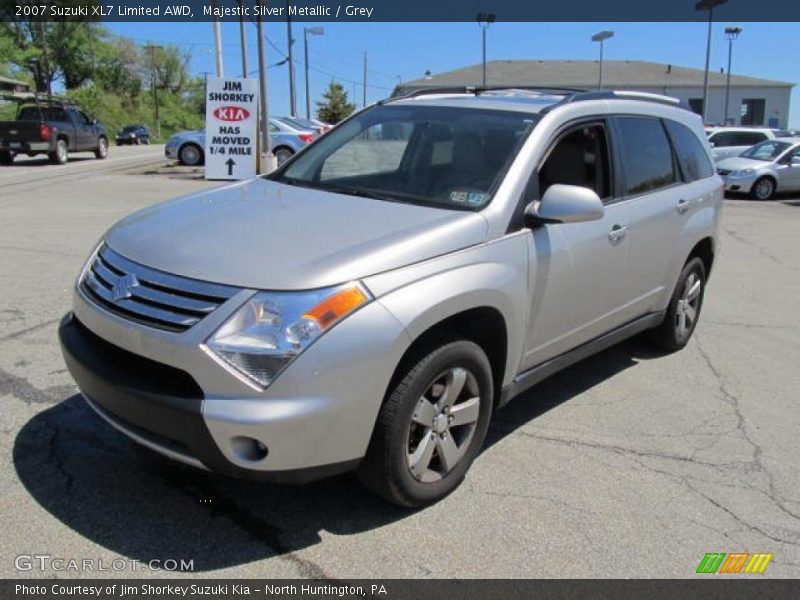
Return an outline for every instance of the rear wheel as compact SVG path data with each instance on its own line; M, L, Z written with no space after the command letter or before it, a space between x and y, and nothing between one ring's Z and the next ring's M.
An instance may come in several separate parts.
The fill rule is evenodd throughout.
M108 140L104 137L100 137L98 140L98 144L95 150L95 155L97 159L103 159L107 158L108 152Z
M698 322L703 302L706 280L706 273L703 261L699 257L694 257L685 264L675 288L664 319L660 325L649 332L649 339L656 346L670 352L682 349L688 342Z
M60 139L56 141L56 146L54 150L48 154L51 163L56 164L62 165L67 163L68 159L68 148L66 140Z
M203 153L201 148L195 144L190 143L184 145L179 151L178 155L180 163L187 166L196 166L202 163L203 159Z
M274 150L274 154L276 158L278 167L281 165L293 156L294 152L289 148L284 147L280 147Z
M419 353L389 392L380 411L366 457L359 467L358 476L368 489L396 504L409 507L430 504L443 498L458 486L483 444L491 415L493 402L492 372L488 359L482 349L473 342L461 339L449 339L438 346Z
M750 193L754 199L764 201L769 200L773 197L776 188L774 179L767 177L763 177L755 182Z
M8 166L12 164L14 160L15 156L14 154L8 151L0 152L0 165Z

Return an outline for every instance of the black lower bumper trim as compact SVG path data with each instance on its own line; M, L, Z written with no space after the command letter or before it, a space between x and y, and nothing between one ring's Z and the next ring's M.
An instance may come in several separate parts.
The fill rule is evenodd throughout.
M358 460L293 470L264 472L240 467L230 462L220 451L206 425L202 415L203 391L188 373L129 352L110 343L93 333L70 313L60 322L59 337L63 356L69 370L82 392L110 421L158 446L194 458L213 471L237 477L255 478L282 483L303 483L351 470L357 466Z

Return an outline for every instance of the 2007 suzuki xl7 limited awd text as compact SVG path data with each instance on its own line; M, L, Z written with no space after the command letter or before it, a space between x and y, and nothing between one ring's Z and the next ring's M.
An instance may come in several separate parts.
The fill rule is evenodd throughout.
M481 448L493 410L545 377L640 331L667 352L683 348L696 328L714 255L723 184L713 168L700 118L669 97L625 92L571 92L520 90L461 90L418 93L382 102L349 118L269 175L152 206L123 219L105 234L77 279L72 309L58 331L65 360L89 405L109 423L137 442L183 463L227 474L300 482L354 469L365 486L393 502L411 507L438 501L458 486Z

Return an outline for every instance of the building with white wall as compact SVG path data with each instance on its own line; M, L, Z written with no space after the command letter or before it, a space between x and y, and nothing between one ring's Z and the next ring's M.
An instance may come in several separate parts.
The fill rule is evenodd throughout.
M609 60L603 62L603 88L652 92L676 97L688 103L695 112L702 113L704 70L643 61ZM597 89L599 77L599 60L496 60L487 62L487 86L525 86L588 89ZM793 83L732 74L730 79L730 93L727 123L734 125L768 126L783 128L788 126L790 99ZM481 63L403 83L395 91L396 96L418 89L454 86L476 86L482 83ZM726 122L725 116L726 74L713 70L709 75L708 124L722 124Z

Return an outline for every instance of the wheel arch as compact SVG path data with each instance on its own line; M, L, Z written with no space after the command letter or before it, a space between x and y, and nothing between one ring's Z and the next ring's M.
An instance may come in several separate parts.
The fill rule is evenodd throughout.
M706 273L706 279L709 277L714 263L715 253L715 241L710 235L697 242L689 253L684 265L697 256L703 261Z

